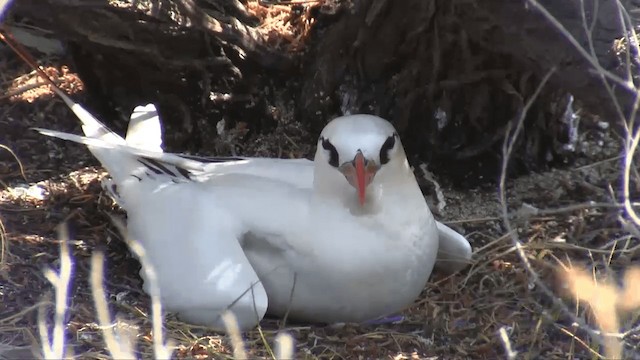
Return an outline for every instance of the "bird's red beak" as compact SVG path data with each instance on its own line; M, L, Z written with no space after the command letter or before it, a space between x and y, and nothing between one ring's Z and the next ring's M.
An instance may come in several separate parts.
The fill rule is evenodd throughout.
M352 162L344 163L340 168L344 175L350 184L357 190L358 200L360 205L363 206L366 199L366 189L373 179L378 169L377 165L372 161L367 160L364 156L361 151L358 151Z
M359 202L361 206L364 205L365 200L366 196L366 187L368 184L367 173L365 167L365 160L364 156L362 152L358 152L354 159L354 163L356 179L356 190L357 188Z

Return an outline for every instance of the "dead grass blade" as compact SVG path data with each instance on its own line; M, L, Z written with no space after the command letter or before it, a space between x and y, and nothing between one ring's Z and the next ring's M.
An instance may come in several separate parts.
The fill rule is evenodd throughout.
M604 281L595 279L590 273L583 269L573 268L563 270L561 274L570 292L577 301L586 303L589 307L595 318L598 325L603 332L605 352L605 357L609 359L619 359L624 358L622 336L619 332L620 326L620 315L634 311L640 308L640 292L637 285L640 281L640 267L634 267L627 270L625 274L623 287L619 287L610 280Z
M93 254L91 261L91 284L92 294L97 313L98 323L101 328L103 337L107 348L114 359L134 359L135 355L133 351L132 340L130 336L126 336L119 328L118 324L112 326L105 294L103 286L104 260L104 254L98 251ZM118 332L116 339L116 331Z
M49 280L54 287L55 299L54 329L50 338L44 314L44 303L39 309L39 329L44 359L62 359L68 356L65 351L65 316L68 306L68 300L69 288L73 266L73 261L71 257L68 243L69 235L65 224L58 227L60 243L60 268L58 273L51 269L44 269L45 277Z

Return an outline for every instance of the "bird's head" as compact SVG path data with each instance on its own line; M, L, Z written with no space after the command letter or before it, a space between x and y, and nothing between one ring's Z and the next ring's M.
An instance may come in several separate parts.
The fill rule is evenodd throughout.
M316 190L326 194L355 199L362 208L369 201L376 198L383 189L384 185L399 180L407 176L408 165L405 153L395 128L387 121L377 116L360 114L338 117L326 125L320 135L314 160L315 164L314 186Z

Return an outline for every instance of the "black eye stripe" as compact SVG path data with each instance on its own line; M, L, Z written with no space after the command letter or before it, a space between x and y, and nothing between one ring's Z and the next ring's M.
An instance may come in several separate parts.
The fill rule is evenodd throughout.
M322 146L325 150L329 151L330 158L329 159L329 164L334 167L338 167L339 165L339 156L337 150L333 144L328 140L322 137L319 139L321 140Z
M390 150L394 148L396 141L396 139L397 133L394 133L394 134L388 137L382 145L381 147L380 154L380 161L381 165L383 165L389 162L390 158L389 159L389 154Z

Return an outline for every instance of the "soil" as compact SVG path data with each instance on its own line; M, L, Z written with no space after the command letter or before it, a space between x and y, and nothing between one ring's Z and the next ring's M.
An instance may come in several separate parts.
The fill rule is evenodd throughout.
M0 358L25 358L39 348L38 313L41 309L48 324L53 322L52 288L42 269L59 269L59 243L56 228L63 223L67 223L74 266L65 328L67 344L75 355L84 359L109 357L97 321L89 280L91 254L101 250L106 254L105 284L110 312L136 333L138 356L151 359L153 335L149 318L150 305L138 275L140 265L130 254L109 216L125 216L101 190L100 179L106 174L84 146L43 137L29 128L40 127L81 134L80 126L70 111L44 86L21 92L16 89L36 81L30 70L15 59L3 55L0 72L3 84L0 99L0 164L0 212L4 229L0 268ZM268 358L276 335L283 330L295 337L296 359L492 359L505 357L505 339L499 335L502 328L511 349L526 359L592 358L603 349L556 307L529 275L517 255L502 217L496 181L474 188L452 188L446 178L425 175L420 158L412 157L413 166L436 217L467 235L474 249L473 264L451 277L435 273L414 305L403 312L404 320L394 324L358 325L283 324L277 319L264 319L259 329L242 334L250 357ZM622 208L616 203L620 181L620 141L601 119L582 113L575 164L508 180L506 189L510 221L536 273L581 318L596 329L597 323L588 311L563 294L556 271L560 265L594 267L594 274L618 273L638 259L637 240L621 224ZM263 132L253 131L248 135L242 125L224 133L210 142L207 155L228 155L296 157L312 155L315 139L306 126L293 119L293 105L282 99L270 104L278 120L275 127ZM221 359L233 356L229 337L183 323L168 315L165 324L168 337L176 342L176 358ZM77 93L76 100L83 102L82 79L62 69L69 59L41 58L43 64L57 70L68 91ZM628 349L637 346L637 336L633 333L625 339ZM633 328L635 318L629 317L620 324L623 330ZM121 129L122 119L103 119L109 125ZM183 151L175 141L166 150Z

